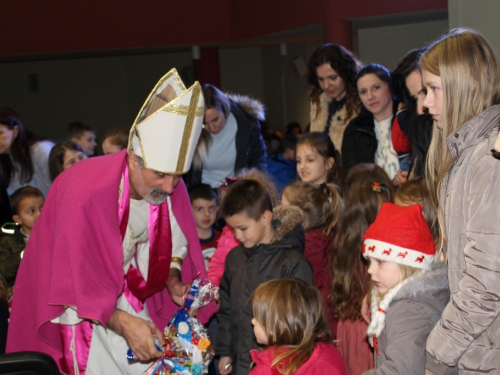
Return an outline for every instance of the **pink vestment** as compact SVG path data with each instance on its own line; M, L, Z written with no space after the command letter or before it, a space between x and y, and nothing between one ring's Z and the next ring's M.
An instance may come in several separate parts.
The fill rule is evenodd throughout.
M7 343L7 352L26 351L40 351L51 355L58 363L60 367L64 367L63 348L60 326L49 322L63 313L68 305L76 307L78 316L89 321L96 321L103 325L109 320L115 308L117 299L124 289L123 252L119 218L119 187L127 160L126 151L112 155L90 159L73 166L59 176L51 187L41 215L35 225L17 276ZM182 267L182 280L190 284L198 271L201 277L207 277L195 225L185 187L182 180L171 195L172 210L179 225L189 244L187 254ZM160 329L164 328L179 307L173 303L165 286L145 300L151 319ZM214 311L214 304L200 310L199 318L206 322Z

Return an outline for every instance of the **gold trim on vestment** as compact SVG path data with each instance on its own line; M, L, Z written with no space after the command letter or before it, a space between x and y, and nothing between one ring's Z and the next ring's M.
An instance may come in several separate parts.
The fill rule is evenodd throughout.
M179 257L172 257L171 259L171 263L177 263L181 265L182 265L184 259Z
M165 112L166 112L183 116L187 116L190 110L188 106L171 104L173 105L168 105L164 108L160 109ZM195 112L195 117L204 116L205 108L203 107L196 107Z
M189 110L187 116L180 148L178 160L176 170L177 173L182 173L186 158L186 155L188 151L189 141L190 140L193 127L194 120L196 116L198 107L197 106L198 101L201 93L201 88L198 82L196 82L191 88L193 92L190 101Z

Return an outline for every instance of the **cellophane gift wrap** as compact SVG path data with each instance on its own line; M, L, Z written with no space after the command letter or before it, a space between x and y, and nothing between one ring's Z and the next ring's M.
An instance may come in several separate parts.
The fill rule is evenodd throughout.
M218 293L218 287L205 279L195 279L184 299L184 306L177 311L169 324L165 328L164 332L165 344L163 349L156 340L157 349L163 352L163 356L154 362L144 374L149 375L165 375L169 374L194 375L207 374L209 365L214 355L214 351L206 328L201 324L197 318L189 315L190 309L192 311L204 306L213 301ZM127 354L129 361L137 360L130 348Z

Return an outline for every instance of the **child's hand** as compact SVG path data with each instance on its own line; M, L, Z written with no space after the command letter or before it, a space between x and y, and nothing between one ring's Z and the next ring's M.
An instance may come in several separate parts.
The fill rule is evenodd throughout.
M226 375L231 373L232 371L232 364L231 366L232 361L231 357L221 357L219 363L219 371L220 375Z
M404 184L407 180L408 176L408 171L404 171L400 169L395 176L393 180L393 184L396 186L400 186Z

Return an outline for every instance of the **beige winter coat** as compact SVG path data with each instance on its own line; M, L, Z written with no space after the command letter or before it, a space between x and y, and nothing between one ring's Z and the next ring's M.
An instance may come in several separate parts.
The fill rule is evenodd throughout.
M443 180L440 193L442 206L445 216L445 224L448 241L447 250L449 259L448 270L451 300L445 309L440 320L429 336L427 343L427 351L438 360L449 365L458 363L460 374L479 374L483 373L500 374L500 176L500 161L492 157L491 150L498 134L498 129L500 118L500 105L495 105L478 115L448 137L447 144L453 160L452 165Z
M357 111L351 115L351 117L347 118L347 111L345 105L341 110L337 111L332 117L330 122L331 124L329 131L329 135L336 149L341 153L343 135L344 131L351 119L357 116L359 111ZM325 130L328 117L328 108L329 104L333 99L325 93L320 94L320 102L318 106L312 103L310 108L311 132L322 132Z

